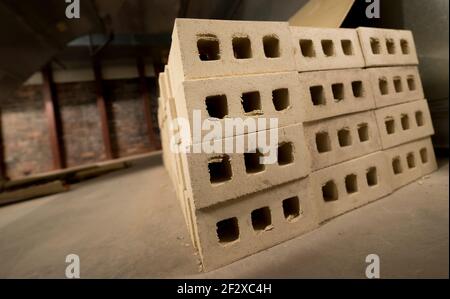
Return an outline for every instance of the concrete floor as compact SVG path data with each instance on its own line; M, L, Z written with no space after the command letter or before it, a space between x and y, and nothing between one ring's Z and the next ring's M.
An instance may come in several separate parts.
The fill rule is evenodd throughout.
M16 204L0 208L0 277L30 278L34 277L55 278L65 278L65 256L73 252L81 257L81 278L144 278L168 277L200 278L327 277L365 277L365 257L374 252L380 256L382 277L449 277L449 217L448 160L441 161L440 169L431 175L407 186L387 197L337 218L314 231L209 273L199 273L199 261L190 243L181 212L168 176L157 156L129 169L114 173L73 186L70 192Z

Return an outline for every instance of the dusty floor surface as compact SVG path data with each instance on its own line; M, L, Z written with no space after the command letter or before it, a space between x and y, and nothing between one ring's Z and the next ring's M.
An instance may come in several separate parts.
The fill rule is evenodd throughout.
M199 262L190 243L181 212L168 176L157 156L128 169L75 185L70 192L16 204L0 208L0 277L27 278L31 277L64 278L66 254L75 253L81 257L81 278L138 278L175 277L208 278L315 277L365 277L365 256L375 252L381 259L381 277L449 277L449 225L448 160L440 161L440 170L399 190L390 196L334 219L316 230L217 270L207 273L199 273Z

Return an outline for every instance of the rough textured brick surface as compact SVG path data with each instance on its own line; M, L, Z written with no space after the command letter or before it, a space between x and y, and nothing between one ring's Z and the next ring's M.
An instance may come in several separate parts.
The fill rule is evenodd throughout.
M287 71L295 71L295 65L293 57L290 33L287 23L275 22L223 21L215 20L176 19L172 36L172 43L169 57L170 79L172 83L172 89L176 90L178 84L185 80L209 77Z
M379 129L383 149L385 149L399 145L413 140L420 139L427 136L433 135L434 131L428 107L427 100L417 100L419 101L410 102L393 106L383 108L375 110L375 115Z
M412 32L408 30L400 30L360 27L357 30L365 62L366 67L377 66L402 65L418 65L418 60Z
M431 142L431 138L427 137L427 138L407 143L384 151L385 156L386 155L392 177L393 188L396 189L436 170L437 166L433 146Z
M181 156L170 151L170 140L174 132L170 131L168 125L161 126L161 142L163 149L163 162L168 172L176 193L177 198L179 201L186 225L189 231L192 243L195 245L196 241L194 237L194 226L192 220L192 213L190 207L190 200L187 193L185 174L182 170L186 168L181 165ZM162 112L158 111L167 115L163 116L171 119L170 106ZM163 105L170 105L169 99L162 99ZM159 106L160 108L165 106Z
M159 75L158 79L159 93L159 97L165 100L164 101L164 102L170 97L166 83L166 74L165 72L161 72ZM167 67L166 68L167 70Z
M360 28L356 31L349 29L287 28L292 53L285 55L286 23L187 20L176 21L168 65L160 76L159 122L162 129L164 161L174 185L193 244L199 251L205 271L209 271L313 229L325 221L387 195L393 190L435 169L436 164L429 136L433 130L417 67L417 57L411 33L407 31ZM170 151L171 139L180 132L171 130L172 120L177 117L187 118L191 132L195 130L192 113L201 110L201 124L204 120L210 129L218 125L223 128L226 120L232 118L253 119L279 117L279 163L263 165L257 160L262 156L246 141L244 153L222 153L227 140L245 139L248 135L234 136L254 131L249 129L228 135L215 133L213 143L222 152L177 154ZM280 58L267 57L275 53L272 48L265 48L264 35L278 39ZM191 151L201 145L203 133L188 146ZM392 67L361 69L366 66L388 66ZM398 158L400 167L392 162Z
M309 121L321 119L339 115L373 109L375 106L369 77L365 70L359 69L339 70L299 73L299 79L300 83L306 91L306 96L301 97L302 109L304 109L305 121Z
M278 161L273 164L260 165L257 161L258 155L254 154L235 153L225 154L209 153L198 153L182 154L182 160L185 159L187 169L183 170L188 174L187 187L191 194L197 209L212 205L247 194L270 188L276 185L297 179L308 175L310 171L310 160L303 133L302 125L300 124L278 129L278 145L284 145L284 150L278 151ZM217 145L225 146L227 139L234 142L236 137L230 137L223 140L213 142ZM244 152L248 153L256 148L246 141ZM252 134L259 139L259 133L249 133L245 138ZM265 140L270 140L268 134ZM268 131L262 133L269 134Z
M290 28L297 71L301 72L308 71L326 70L348 68L359 68L364 67L364 60L357 33L355 29L343 29L299 27L295 27L291 26Z
M174 96L173 91L173 89L171 85L170 76L170 71L168 65L166 65L165 68L164 75L162 79L165 85L165 87L167 95L168 98L172 98Z
M305 97L305 91L299 83L297 72L236 76L195 80L183 82L183 87L176 95L176 105L178 116L188 118L192 133L194 129L193 112L200 111L202 123L208 128L220 124L223 130L221 135L213 137L216 139L240 134L236 132L226 132L225 127L225 121L231 118L238 118L245 121L250 120L256 120L260 118L278 118L278 126L281 127L302 122L303 116L301 99ZM242 133L253 132L257 129L246 126ZM202 141L200 139L193 139L194 144Z
M316 170L377 151L381 149L381 143L377 125L374 115L372 111L369 111L312 122L304 124L305 136L311 157L311 164L312 170Z
M377 152L365 156L313 172L310 176L311 180L311 193L317 207L320 222L324 221L380 198L392 192L392 188L391 184L392 176L388 166L386 157L383 152Z
M208 271L230 263L244 257L262 250L316 228L318 224L316 216L315 206L310 198L308 190L309 179L307 178L271 188L263 192L254 193L237 200L232 201L220 206L197 210L195 216L198 229L201 256L204 270Z
M184 218L186 224L193 244L197 249L196 228L193 222L192 218L194 214L192 205L192 196L187 192L186 171L187 168L183 163L181 154L178 154L170 151L170 141L174 134L178 132L177 130L172 131L170 127L170 122L166 121L175 118L171 113L175 110L170 106L174 106L174 98L160 98L159 100L160 104L158 108L158 113L160 116L162 121L161 132L161 141L163 149L163 162L168 172L176 193ZM165 73L160 73L160 82L161 80L161 74ZM160 94L164 94L162 91Z
M390 67L370 68L366 70L369 74L370 82L372 86L376 107L382 107L417 100L423 99L424 95L421 81L418 69L416 66L401 66L399 67Z

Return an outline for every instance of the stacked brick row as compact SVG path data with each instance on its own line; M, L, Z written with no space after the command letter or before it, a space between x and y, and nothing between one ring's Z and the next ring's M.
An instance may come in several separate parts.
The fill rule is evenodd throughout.
M376 108L375 115L381 139L381 145L386 158L391 176L391 185L394 190L431 172L437 168L434 152L430 136L434 134L431 118L427 102L424 95L418 68L418 60L412 33L408 31L367 28L359 28L358 32L361 46L365 55L366 64L373 90Z
M417 59L411 32L362 28L356 29L325 29L289 27L288 23L176 19L168 64L159 78L160 92L158 118L161 131L164 162L175 188L193 244L199 252L205 270L213 269L312 230L325 221L390 193L395 189L434 170L436 166L433 150L429 137L433 132L416 65ZM222 148L229 140L233 144L241 137L269 138L270 130L278 131L277 163L261 164L259 158L263 155L254 143L245 143L244 153L194 153L195 148L201 147L203 141L195 132L201 130L193 119L194 111L200 111L202 126L209 128L220 124L222 129L227 118L251 119L278 118L278 127L269 130L247 126L240 132L223 130L209 136L215 148ZM173 121L178 118L186 119L191 133L188 152L173 152L170 142L180 143L179 127ZM385 122L397 129L396 137L386 131ZM397 92L399 83L404 88ZM406 55L398 51L408 50ZM391 46L397 50L393 55Z

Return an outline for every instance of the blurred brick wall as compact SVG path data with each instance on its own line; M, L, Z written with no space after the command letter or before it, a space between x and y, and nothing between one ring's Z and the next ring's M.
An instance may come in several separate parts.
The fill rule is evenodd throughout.
M1 103L1 114L3 141L6 171L8 177L14 179L52 170L52 155L50 145L47 120L45 115L43 98L41 85L24 85L9 100ZM96 103L95 82L76 82L74 83L61 83L55 84L55 93L60 109L62 124L62 136L67 167L83 165L105 160L100 120ZM148 137L143 104L138 77L134 79L104 80L103 85L109 117L110 132L114 153L118 158L148 152L150 148ZM153 107L152 111L155 134L159 132L157 125L157 104L155 78L148 78L149 89Z
M50 171L52 167L52 156L49 144L48 125L44 110L44 103L42 93L42 87L39 85L31 85L29 86L23 86L16 91L13 97L1 103L1 115L5 163L7 176L11 178L18 178L33 174Z
M106 159L104 152L100 119L97 108L96 99L95 82L77 82L73 83L60 83L55 85L56 96L59 104L62 122L62 130L67 167L77 166L101 161Z
M111 140L114 154L121 157L148 152L150 148L143 103L140 91L139 79L124 79L122 80L105 80L104 83L105 98L107 99L107 104L109 115L109 123L111 136Z

